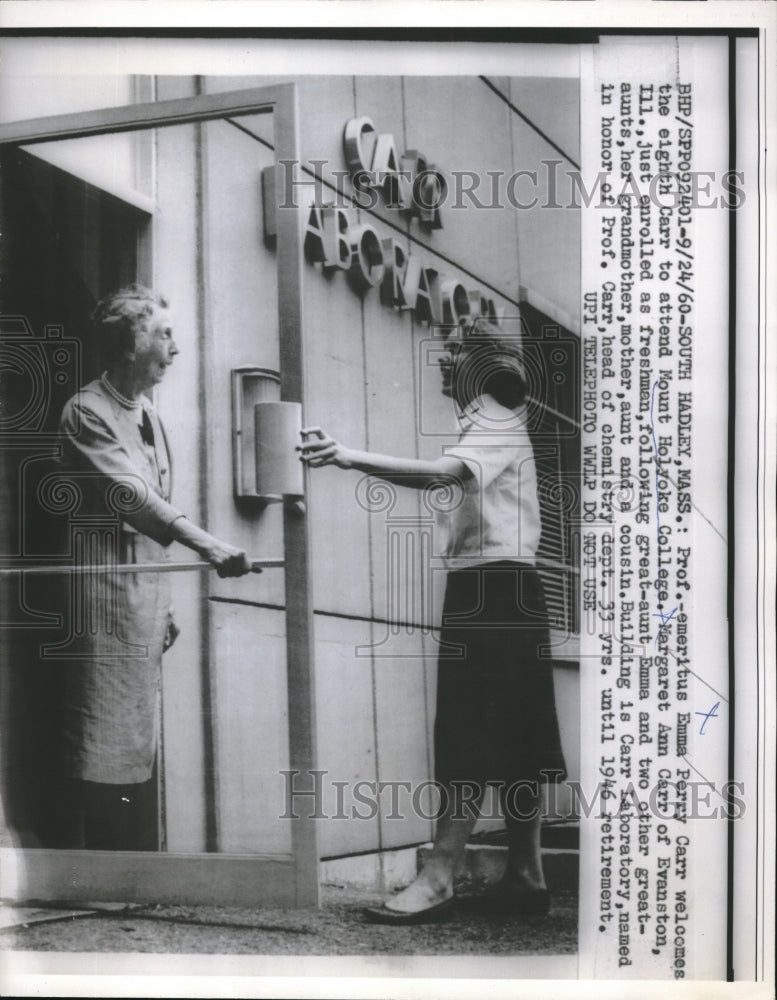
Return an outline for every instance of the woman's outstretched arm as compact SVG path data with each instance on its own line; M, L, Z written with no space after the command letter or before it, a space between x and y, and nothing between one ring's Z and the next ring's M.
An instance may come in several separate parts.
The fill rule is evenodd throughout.
M331 465L344 469L353 469L367 473L397 485L418 489L424 489L439 485L462 483L473 476L467 465L458 458L442 456L434 460L417 459L392 456L348 448L336 441L319 427L310 427L302 430L303 443L299 447L301 460L309 467L314 468Z

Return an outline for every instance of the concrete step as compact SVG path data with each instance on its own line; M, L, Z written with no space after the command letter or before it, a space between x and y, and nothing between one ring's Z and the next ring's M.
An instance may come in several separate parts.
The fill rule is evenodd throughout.
M323 884L368 890L378 892L389 892L409 884L423 865L431 850L431 843L419 846L327 860L321 863L320 876ZM457 891L475 892L500 878L506 862L507 848L501 844L468 844L462 867L456 878ZM577 850L560 848L544 848L542 854L545 876L550 890L576 889L578 884L579 866L579 854Z
M543 824L541 830L541 844L543 849L550 848L556 849L577 850L579 846L579 823L575 821L564 821L560 822L548 822ZM499 828L475 833L471 839L469 844L507 846L507 833L503 826Z

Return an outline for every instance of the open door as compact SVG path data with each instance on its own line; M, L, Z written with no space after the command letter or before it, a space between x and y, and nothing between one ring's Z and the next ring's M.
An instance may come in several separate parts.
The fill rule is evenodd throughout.
M51 846L7 846L0 853L3 892L6 898L71 901L120 901L306 906L318 903L318 859L313 796L296 795L294 817L289 819L288 851L237 854L220 851L217 837L209 840L205 851L193 853L170 851L125 852L72 850ZM271 116L276 183L267 187L280 197L299 169L296 93L293 83L276 86L104 109L0 125L0 140L10 168L2 176L7 186L15 169L25 170L23 146L53 142L204 123L253 115ZM40 562L36 553L21 543L19 524L23 520L25 457L31 445L56 454L56 415L73 387L63 396L45 362L40 379L32 378L26 399L25 378L36 373L35 357L58 338L48 316L3 316L1 349L4 368L22 375L12 386L15 394L0 423L0 442L7 457L3 479L4 524L0 557L6 570ZM315 765L312 611L310 593L308 521L300 505L285 505L282 515L288 747L288 771L299 773L298 790ZM116 252L84 254L86 260L98 260L105 273L94 275L94 284L104 291L133 279L154 285L155 276L149 242L155 203L127 206L87 184L77 191L66 179L62 189L78 213L88 203L100 216L94 231L112 233L106 244ZM304 404L301 217L298 211L280 210L275 206L275 248L280 399ZM19 694L8 666L25 646L20 636L34 634L36 609L24 573L0 574L0 604L3 652L0 688L6 712ZM6 790L21 783L29 757L17 747L5 761L6 817L12 828L17 799ZM67 307L88 313L89 289L83 289L83 303L63 285ZM203 661L203 693L213 691L206 648ZM216 756L206 799L221 778ZM25 679L24 696L37 701L40 692ZM37 426L32 417L43 406L50 422ZM202 615L215 615L206 594L202 601ZM200 315L207 312L207 302L197 301ZM29 260L19 271L31 277ZM32 173L41 168L39 162L26 165ZM38 742L27 748L46 754ZM39 678L38 689L48 686Z

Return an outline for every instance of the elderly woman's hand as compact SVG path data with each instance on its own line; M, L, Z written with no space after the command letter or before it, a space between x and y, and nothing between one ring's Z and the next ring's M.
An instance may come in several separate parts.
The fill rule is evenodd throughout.
M180 629L176 621L171 607L168 612L166 628L163 644L163 653L171 648L180 633Z
M213 543L206 551L206 558L217 571L219 577L239 577L251 571L251 564L245 551L215 539Z
M222 541L190 522L185 516L181 515L170 526L171 537L197 552L216 569L220 577L239 577L251 571L252 565L245 551Z
M340 468L347 469L352 467L351 453L349 449L340 444L323 431L319 426L301 429L302 445L297 447L302 461L309 467L319 467L327 465L334 465Z

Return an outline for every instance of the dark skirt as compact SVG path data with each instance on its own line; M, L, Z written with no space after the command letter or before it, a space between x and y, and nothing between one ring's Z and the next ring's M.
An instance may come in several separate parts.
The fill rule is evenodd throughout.
M486 783L549 782L562 780L566 773L556 713L547 613L541 579L534 567L514 562L500 562L449 572L442 620L435 730L436 781L449 784L463 781L483 788Z

